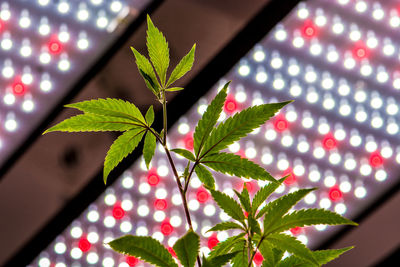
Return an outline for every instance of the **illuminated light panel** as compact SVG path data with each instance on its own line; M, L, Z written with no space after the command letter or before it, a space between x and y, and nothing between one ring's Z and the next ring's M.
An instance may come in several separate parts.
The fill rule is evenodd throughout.
M103 54L121 35L129 25L152 0L125 0L101 1L94 5L91 0L70 1L64 0L57 1L43 0L6 0L0 2L0 89L0 98L6 104L0 106L0 121L3 127L0 131L2 142L0 149L0 166L4 166L5 162L31 134L53 109L68 93L75 85ZM6 120L12 114L13 120Z
M295 208L326 208L352 218L364 210L371 202L397 182L400 165L400 145L398 112L400 77L397 58L390 56L390 44L397 50L400 34L393 31L390 10L396 8L395 1L381 2L381 11L374 12L368 1L328 0L315 0L301 3L292 13L258 44L205 96L168 132L171 146L191 149L192 136L199 118L217 91L225 82L232 80L228 94L237 105L231 109L224 107L223 117L230 116L252 105L295 99L283 111L245 139L230 146L228 151L244 156L249 156L277 178L290 173L289 179L273 193L273 198L300 188L319 187L304 198ZM82 266L87 265L87 252L80 256L74 249L81 238L87 236L94 226L101 241L123 235L120 225L126 220L132 223L131 234L156 236L166 246L171 247L179 237L186 232L186 222L181 210L181 199L165 160L165 155L158 145L150 172L143 168L143 158L136 162L111 188L116 199L111 206L104 202L105 193L95 202L60 235L64 238L66 264L79 261ZM227 222L230 218L216 206L195 175L189 186L188 201L195 229L201 236L201 252L208 253L219 242L230 236L230 231L220 234L205 232L220 219ZM335 234L335 228L319 225L287 231L303 242L314 248ZM218 188L234 197L233 189L241 190L245 182L252 196L265 181L251 182L215 173ZM116 203L122 202L127 195L132 203L132 210L125 210L125 216L111 227L106 228L103 221ZM39 262L56 263L58 255L52 252L59 240L55 240L34 262L36 266ZM98 255L105 255L109 250L98 242L91 245ZM178 172L183 172L186 165L184 158L173 155L177 163ZM127 259L117 254L111 254L117 267L127 263ZM310 51L310 47L317 42L322 55L316 57ZM352 50L362 43L364 51L357 57ZM311 25L312 29L308 38L304 33L305 25ZM282 128L275 123L281 119L286 120ZM386 52L382 51L385 45L389 45Z

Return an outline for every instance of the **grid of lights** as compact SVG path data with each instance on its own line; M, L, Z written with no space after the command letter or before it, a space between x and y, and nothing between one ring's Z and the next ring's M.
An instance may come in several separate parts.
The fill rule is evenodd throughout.
M229 150L259 163L276 176L291 175L277 191L274 197L304 187L319 187L318 191L309 194L295 208L310 207L325 208L352 218L397 181L400 161L400 144L398 118L399 108L400 72L394 67L400 59L400 50L395 42L400 24L398 5L395 1L380 2L376 1L317 0L299 4L297 8L227 74L207 96L199 100L195 107L183 117L170 132L170 145L193 149L194 122L198 120L219 87L228 80L232 80L228 97L220 120L251 105L294 99L295 101L259 130L255 131L246 139L230 146ZM139 235L151 235L171 248L178 237L185 232L179 193L173 188L172 175L160 146L150 171L146 170L143 160L134 164L126 173L78 218L44 251L33 262L33 266L84 266L88 264L107 266L143 266L137 259L116 254L103 244L115 237L128 233ZM229 220L228 216L215 205L196 177L190 183L189 206L194 218L194 228L202 235L201 252L207 253L219 242L227 238L232 233L222 231L217 234L205 233L217 219ZM316 246L334 234L334 228L321 226L292 229L288 232L310 246ZM233 189L241 189L245 182L250 192L254 193L264 182L248 181L216 174L217 185L229 195L233 195ZM181 173L185 166L184 158L176 157ZM258 265L262 258L260 254L254 259Z
M0 166L10 156L46 116L49 112L68 92L76 81L102 54L112 42L118 38L121 32L116 30L120 21L124 18L131 20L144 8L149 4L150 0L114 0L110 1L96 0L64 1L36 0L29 1L18 0L0 2L0 85L1 89L0 94Z

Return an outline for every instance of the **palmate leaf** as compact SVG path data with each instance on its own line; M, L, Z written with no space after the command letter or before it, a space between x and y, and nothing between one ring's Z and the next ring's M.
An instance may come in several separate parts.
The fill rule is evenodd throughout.
M178 241L174 244L173 248L181 264L185 267L193 267L195 264L196 260L200 247L200 239L198 235L190 229L184 236L177 240Z
M353 248L354 247L345 247L347 248L337 249L322 250L316 251L312 251L312 253L314 257L320 265L322 265L327 263L337 258L338 257L342 254ZM291 256L286 258L280 262L275 266L280 267L291 267L295 266L298 267L308 267L310 264L306 261L302 259L295 256Z
M232 253L224 254L211 259L206 259L203 255L202 263L202 267L221 267L228 263L238 252L234 252Z
M245 234L246 233L241 233L241 234L227 238L225 241L221 242L218 243L211 251L209 255L209 259L211 259L217 257L217 256L229 253L233 247L236 243L242 243L244 246L246 242L247 241L243 238Z
M281 259L284 253L284 252L273 247L270 243L266 242L262 242L260 246L259 245L259 250L262 255L264 259L263 262L262 267L276 267L277 264Z
M257 180L267 180L276 183L276 180L264 169L255 163L239 156L234 154L222 152L223 153L214 154L206 157L200 162L216 171L234 176L254 179Z
M232 251L237 253L233 259L231 261L232 266L235 267L243 267L248 266L248 250L246 244L247 243L241 243L237 242L233 247Z
M260 235L261 235L261 229L258 221L251 215L248 216L248 221L251 232L256 233Z
M145 121L146 119L147 124L149 127L153 124L154 120L154 110L152 104L148 109L145 116Z
M248 108L240 112L229 118L211 131L210 136L205 143L200 157L204 157L205 155L215 153L228 147L228 146L246 136L254 130L262 125L278 111L287 104L293 101L288 101L280 103L265 104Z
M81 114L69 118L65 120L46 130L43 134L56 131L67 132L87 132L94 131L92 132L103 131L124 131L132 129L141 127L137 123L127 119L114 117L97 115L91 114Z
M130 130L125 132L117 138L111 146L105 158L103 175L104 177L104 183L106 183L109 173L129 154L135 149L141 140L145 132L145 129L136 129Z
M312 191L316 189L314 188L310 189L302 189L289 194L283 196L267 204L259 213L265 213L264 222L264 233L269 233L270 227L283 217L292 207L306 195Z
M229 81L219 92L207 108L202 117L198 122L193 135L194 142L193 143L196 156L198 156L202 148L210 133L214 127L222 111L227 95L227 89L230 83Z
M255 195L253 199L252 206L252 210L253 214L256 214L256 212L260 205L279 187L284 180L286 178L280 178L282 179L278 180L278 183L269 183L269 184L262 187Z
M156 138L151 132L147 131L144 141L143 151L143 155L147 169L149 169L149 165L153 156L155 152L156 146Z
M170 59L169 58L169 51L168 44L163 34L156 28L151 20L149 15L147 15L147 22L148 26L146 39L146 43L150 59L154 67L157 72L160 79L162 85L164 85L166 80L166 75L169 64Z
M215 189L215 181L213 176L211 172L205 167L199 164L195 166L195 171L200 181L204 184L206 188L211 189Z
M330 225L341 225L345 224L352 225L358 225L352 221L345 218L336 213L323 209L303 209L301 210L297 210L290 214L286 215L282 218L269 227L268 232L272 233L277 232L277 233L296 227L301 227L311 225L323 224Z
M310 250L302 243L295 238L291 236L284 234L271 234L266 237L263 242L267 242L279 250L283 251L287 251L292 254L299 258L300 258L306 261L313 266L319 266L318 262L317 261L312 253L312 251Z
M177 148L176 149L172 149L169 151L171 151L181 156L182 156L191 161L195 161L195 158L193 154L189 150Z
M227 222L218 223L218 224L214 226L206 232L215 231L222 231L234 229L239 229L244 230L242 226L234 222L227 221Z
M246 212L251 212L251 210L250 197L246 187L244 185L244 187L241 193L235 190L234 191L238 198L243 208Z
M226 213L234 219L240 221L240 222L244 222L245 217L243 211L241 207L234 199L227 195L219 191L211 190L211 193L214 199L220 208Z
M136 122L140 124L145 124L145 121L139 109L132 103L119 99L110 99L112 98L102 99L100 98L91 100L74 103L65 105L65 107L75 108L86 113L96 114L103 116L110 116L114 117L127 119Z
M135 49L135 48L131 47L132 52L134 53L135 59L136 64L140 74L143 78L147 87L157 96L159 91L160 86L155 73L153 67L148 59Z
M168 250L158 241L151 237L137 236L127 235L114 240L108 243L112 249L120 253L136 257L148 263L161 267L178 267Z
M184 56L172 72L168 80L166 87L170 86L174 82L179 79L189 71L190 71L193 65L195 52L196 44L194 44L190 51Z

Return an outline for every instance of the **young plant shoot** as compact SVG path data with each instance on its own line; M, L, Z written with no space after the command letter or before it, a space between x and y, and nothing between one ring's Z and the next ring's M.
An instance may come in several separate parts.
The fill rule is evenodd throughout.
M148 15L147 20L148 27L146 41L149 59L131 47L139 71L146 85L163 107L163 130L158 132L152 128L154 116L153 105L149 107L145 115L132 103L118 99L98 99L69 104L65 106L77 109L84 113L69 118L48 129L45 133L57 131L68 132L99 131L118 131L122 134L114 141L106 155L104 163L104 184L112 170L143 141L143 157L148 168L154 154L157 142L163 146L182 200L182 206L187 222L187 233L177 240L173 248L177 259L158 241L151 237L126 235L111 241L108 245L117 252L136 257L154 266L167 267L181 266L188 267L198 266L209 267L217 267L229 264L239 267L256 266L253 262L256 253L261 253L263 260L262 267L283 266L320 266L332 260L352 248L312 251L294 237L284 233L293 228L321 224L330 225L357 224L335 213L322 209L292 209L299 201L316 188L301 189L280 197L272 201L267 200L287 177L276 180L265 169L253 162L238 155L226 152L228 146L240 140L262 125L281 109L292 101L253 106L239 112L218 124L217 122L222 112L229 88L229 82L218 92L197 124L193 136L193 151L179 148L171 149L167 141L167 108L166 93L184 89L174 84L191 69L194 61L196 45L186 54L168 76L168 70L170 62L169 48L165 37L154 25ZM213 248L209 255L199 255L201 237L194 231L187 201L189 184L194 172L221 209L231 217L231 221L218 223L209 230L213 232L231 230L236 233ZM210 169L214 171L240 178L268 181L252 198L245 186L241 192L235 191L236 200L217 189L216 182ZM188 160L183 176L178 173L171 153L178 154ZM284 257L285 252L290 256Z

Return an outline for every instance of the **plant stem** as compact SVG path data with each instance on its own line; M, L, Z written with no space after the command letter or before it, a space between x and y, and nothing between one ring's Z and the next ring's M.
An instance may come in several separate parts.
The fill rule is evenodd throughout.
M257 245L257 246L250 259L248 267L251 267L251 264L254 258L256 253L258 252L256 251L260 248L259 247L264 239L264 237L263 235L260 239L260 240Z
M166 100L165 91L163 88L162 93L162 97L163 115L163 128L164 132L163 143L164 147L167 143L167 115Z

